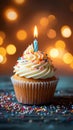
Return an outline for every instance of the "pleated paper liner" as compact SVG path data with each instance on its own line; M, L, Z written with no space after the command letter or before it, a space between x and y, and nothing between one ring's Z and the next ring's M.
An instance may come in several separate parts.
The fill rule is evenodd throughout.
M18 79L13 78L13 75L11 78L13 84L16 97L19 103L34 105L34 104L36 105L45 104L49 103L52 99L54 95L55 90L57 85L58 80L49 81L47 82L27 82L20 80L16 80Z

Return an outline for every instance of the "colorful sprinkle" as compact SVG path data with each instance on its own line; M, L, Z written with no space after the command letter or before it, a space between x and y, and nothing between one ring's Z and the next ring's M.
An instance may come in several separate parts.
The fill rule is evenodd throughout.
M27 120L28 117L31 117L31 119L27 121L30 123L32 123L34 119L39 120L37 119L44 121L45 123L49 120L52 120L53 118L53 121L60 122L58 121L63 122L69 122L73 121L73 106L72 104L68 104L68 106L60 105L54 105L52 104L48 106L37 106L35 105L31 106L25 105L18 103L13 92L9 93L10 92L4 92L3 94L3 91L0 95L0 119L5 119L9 122L13 121L14 119L21 120L19 119L23 120ZM36 118L33 118L34 117Z

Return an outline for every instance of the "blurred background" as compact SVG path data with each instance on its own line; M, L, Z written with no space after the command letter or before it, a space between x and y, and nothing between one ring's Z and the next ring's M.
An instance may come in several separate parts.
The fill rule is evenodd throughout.
M13 73L13 67L16 63L16 61L18 58L18 57L22 56L23 52L26 48L26 47L32 43L33 43L34 38L33 34L34 26L37 25L38 29L38 34L39 50L46 51L51 58L55 67L57 68L56 73L57 76L67 76L72 77L73 75L73 0L0 0L0 75L12 75ZM71 78L71 84L73 80Z

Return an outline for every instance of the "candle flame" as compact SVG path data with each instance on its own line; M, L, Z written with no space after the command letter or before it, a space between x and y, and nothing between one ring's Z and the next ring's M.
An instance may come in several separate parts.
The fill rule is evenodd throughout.
M34 37L36 37L37 39L38 35L38 30L36 25L34 28Z

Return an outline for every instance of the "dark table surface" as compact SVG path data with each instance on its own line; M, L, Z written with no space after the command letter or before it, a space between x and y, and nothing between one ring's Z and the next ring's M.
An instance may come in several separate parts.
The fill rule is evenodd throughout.
M33 106L29 105L19 104L16 99L12 84L10 80L10 77L4 76L6 77L0 77L0 130L11 130L9 129L17 130L21 130L19 129L26 130L45 130L58 130L62 129L67 130L73 130L73 90L71 86L69 89L65 87L65 91L64 89L56 89L53 100L49 104L45 105L42 106L41 104L40 106L32 105Z

